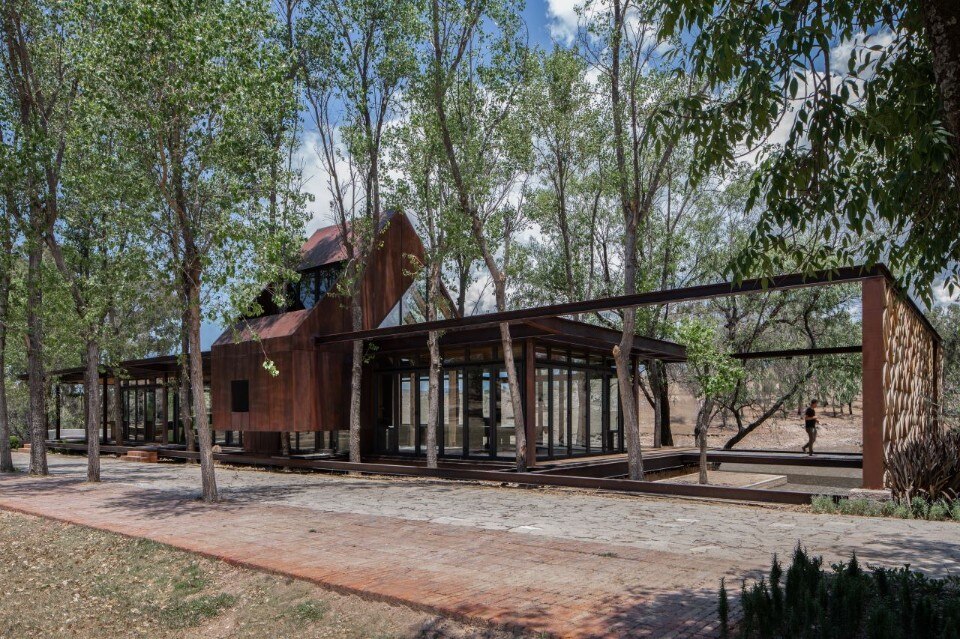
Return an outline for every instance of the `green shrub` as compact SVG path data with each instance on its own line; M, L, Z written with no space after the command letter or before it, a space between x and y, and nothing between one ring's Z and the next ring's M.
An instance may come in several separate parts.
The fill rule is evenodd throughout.
M833 498L827 495L818 495L813 497L811 503L813 512L818 513L824 513L828 514L837 512L837 506Z
M21 438L16 435L9 435L9 444L11 449L15 450L20 448L22 444Z
M727 639L729 636L729 607L728 594L725 587L725 579L721 577L719 596L718 613L720 624L720 635L721 639Z
M776 637L808 637L816 639L904 639L919 637L935 639L957 637L960 630L960 579L931 579L907 568L864 570L854 554L848 563L837 563L828 570L823 567L821 559L809 556L798 544L782 585L783 571L775 556L768 580L761 579L749 587L745 583L741 590L743 618L739 626L740 636L746 639ZM721 582L721 607L725 593Z
M928 519L936 521L942 521L950 518L951 514L950 503L941 500L930 505L927 515Z

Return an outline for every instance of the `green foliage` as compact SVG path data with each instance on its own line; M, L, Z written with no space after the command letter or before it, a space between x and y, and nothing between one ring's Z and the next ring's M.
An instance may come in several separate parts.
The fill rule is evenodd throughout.
M908 568L863 570L854 554L848 563L836 563L829 572L823 568L822 559L810 557L798 544L781 588L782 570L775 556L768 580L762 579L749 587L744 583L741 593L743 616L739 629L743 638L794 637L845 639L861 638L955 637L957 613L960 608L960 579L931 579Z
M687 366L689 385L696 396L700 398L717 398L731 391L744 374L742 365L719 348L717 330L706 321L695 319L686 319L678 324L674 333L676 340L687 347Z
M947 130L958 114L945 112L945 95L937 86L931 35L922 18L921 2L910 0L895 2L840 0L826 8L820 2L779 2L739 3L728 0L678 0L661 4L659 23L664 36L682 36L689 45L676 52L704 82L705 91L676 103L675 108L686 115L690 133L697 139L697 160L703 167L730 166L745 149L757 152L759 164L750 194L750 206L762 212L748 249L735 263L740 274L758 271L772 274L790 261L812 268L848 263L885 261L928 296L930 283L947 271L957 276L960 228L939 223L958 207L956 131ZM954 69L956 60L942 60L941 67Z
M16 435L9 435L9 444L11 449L14 450L21 448L22 443L21 439Z

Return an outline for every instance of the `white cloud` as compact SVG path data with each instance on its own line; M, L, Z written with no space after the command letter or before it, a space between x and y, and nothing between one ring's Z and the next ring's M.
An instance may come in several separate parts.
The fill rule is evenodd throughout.
M933 290L933 296L936 305L945 306L960 302L960 288L955 288L952 294L951 294L946 285L945 281L934 283Z
M297 154L297 161L303 172L303 179L302 190L312 196L313 201L307 203L307 209L310 214L310 219L305 226L308 237L317 229L334 223L328 186L328 173L318 152L319 136L315 131L308 131L304 136Z
M548 30L554 39L565 44L570 44L576 35L579 19L577 8L583 6L583 0L546 0L547 6Z

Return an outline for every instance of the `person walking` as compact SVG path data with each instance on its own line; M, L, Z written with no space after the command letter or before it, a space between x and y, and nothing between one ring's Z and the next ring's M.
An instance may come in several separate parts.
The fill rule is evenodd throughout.
M802 450L807 451L810 456L814 455L813 446L817 437L817 430L819 421L816 415L816 409L818 406L818 399L811 399L809 406L805 409L804 424L808 438L808 442L802 446Z

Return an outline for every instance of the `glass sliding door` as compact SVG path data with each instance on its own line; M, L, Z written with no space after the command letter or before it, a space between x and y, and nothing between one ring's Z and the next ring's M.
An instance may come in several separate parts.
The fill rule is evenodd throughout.
M585 454L587 450L587 423L589 412L589 402L586 371L573 368L570 372L571 381L569 402L571 407L570 422L570 454L574 455Z
M535 370L535 402L534 406L536 430L534 442L527 445L536 445L536 456L547 456L551 455L550 409L550 370L538 366Z
M416 449L417 454L426 455L427 447L426 449L427 438L426 431L428 423L429 411L429 378L427 374L420 374L418 377L418 400L416 418L418 426L417 430ZM438 443L439 441L439 432L438 434Z
M552 441L552 448L551 455L556 456L564 456L569 454L568 426L569 416L569 407L568 403L569 381L568 369L562 368L554 368L552 372L550 385L551 389L550 396L550 409Z
M588 451L594 453L604 452L603 439L605 404L604 379L600 374L590 373L588 386L589 390Z
M511 391L506 370L500 370L498 376L496 398L498 405L496 431L495 453L499 457L516 458L516 422Z
M416 414L417 404L414 394L417 378L417 374L411 373L402 375L399 379L399 413L395 422L397 430L397 452L401 453L412 454L416 453L416 430L417 418Z
M465 370L466 380L466 402L467 448L469 456L490 456L492 452L490 432L492 427L491 412L491 376L489 370L475 368Z
M465 443L463 431L465 424L463 410L464 376L462 370L454 369L445 372L443 375L441 408L442 412L443 434L441 439L442 451L443 455L463 456Z
M623 450L622 437L622 419L620 407L618 378L612 375L608 379L609 399L608 397L609 415L609 425L606 444L606 449L610 452L618 452Z

